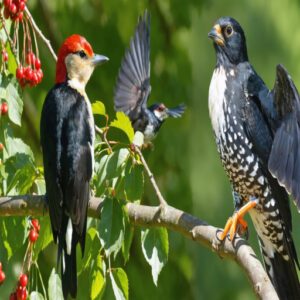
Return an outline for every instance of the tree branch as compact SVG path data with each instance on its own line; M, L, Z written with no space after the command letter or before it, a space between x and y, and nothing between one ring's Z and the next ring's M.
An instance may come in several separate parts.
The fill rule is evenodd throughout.
M262 265L252 249L244 239L237 237L233 243L226 239L221 246L216 238L219 229L210 225L203 221L189 214L168 205L154 207L135 204L128 202L126 206L131 224L136 226L153 227L165 227L179 233L188 238L193 240L198 243L205 246L214 251L221 257L230 259L236 261L245 272L258 298L265 300L269 299L276 300L278 297ZM25 195L23 196L9 196L0 198L0 216L40 216L48 214L48 208L44 196L32 195ZM103 201L103 198L93 198L90 200L88 213L90 217L99 218Z

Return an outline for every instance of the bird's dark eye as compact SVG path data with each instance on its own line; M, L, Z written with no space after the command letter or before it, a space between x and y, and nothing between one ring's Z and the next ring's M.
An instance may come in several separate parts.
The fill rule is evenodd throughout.
M87 56L85 52L82 50L78 51L77 53L81 58L85 58Z
M225 29L225 34L228 38L229 37L232 35L233 31L233 29L231 25L227 25Z

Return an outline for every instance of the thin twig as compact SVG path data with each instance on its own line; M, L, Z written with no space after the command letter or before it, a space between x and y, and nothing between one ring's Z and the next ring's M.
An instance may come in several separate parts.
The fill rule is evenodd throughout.
M135 146L135 150L138 154L140 157L141 161L144 166L151 183L153 187L161 205L163 207L167 205L167 203L163 196L162 195L154 177L153 174L150 169L139 147L137 146Z
M152 207L127 202L126 207L130 223L135 226L152 227L162 227L167 228L184 236L198 243L207 247L212 251L216 252L220 256L235 261L245 272L258 298L265 300L278 300L278 297L272 284L261 263L255 254L253 250L243 238L236 237L233 243L226 239L222 245L216 245L216 236L220 229L216 228L197 218L176 208L166 205L162 210L160 206ZM44 196L34 195L24 195L22 196L10 196L0 198L0 216L39 216L48 214L48 208ZM95 218L100 218L100 213L103 203L103 198L91 198L88 210L88 216Z
M57 61L57 57L54 50L53 49L50 42L44 35L35 22L30 12L26 6L25 11L32 26L34 30L40 38L45 44L49 50L51 54L55 61Z
M14 44L5 25L5 22L4 17L2 13L0 13L0 19L4 30L7 37L8 41L10 45L10 47L15 57L17 58L17 53L18 55L16 48L15 50Z

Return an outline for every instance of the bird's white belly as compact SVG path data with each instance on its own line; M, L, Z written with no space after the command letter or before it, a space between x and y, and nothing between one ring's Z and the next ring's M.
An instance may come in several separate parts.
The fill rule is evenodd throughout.
M225 121L224 107L226 84L226 73L223 67L219 67L214 70L209 89L209 112L212 125L214 131L216 136L218 137L221 130L224 127Z

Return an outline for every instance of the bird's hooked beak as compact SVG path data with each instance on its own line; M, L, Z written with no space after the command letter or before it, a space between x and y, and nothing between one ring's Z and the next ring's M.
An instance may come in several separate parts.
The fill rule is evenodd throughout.
M182 104L178 105L179 106L173 108L167 109L167 112L166 110L168 116L171 117L175 118L182 117L180 116L184 113L186 106L183 104Z
M224 38L222 34L222 30L220 25L218 24L216 24L211 30L208 34L208 37L212 39L216 44L220 46L224 46L225 43Z
M105 56L97 54L96 54L92 57L91 61L94 66L98 66L110 60L109 59L109 58Z

